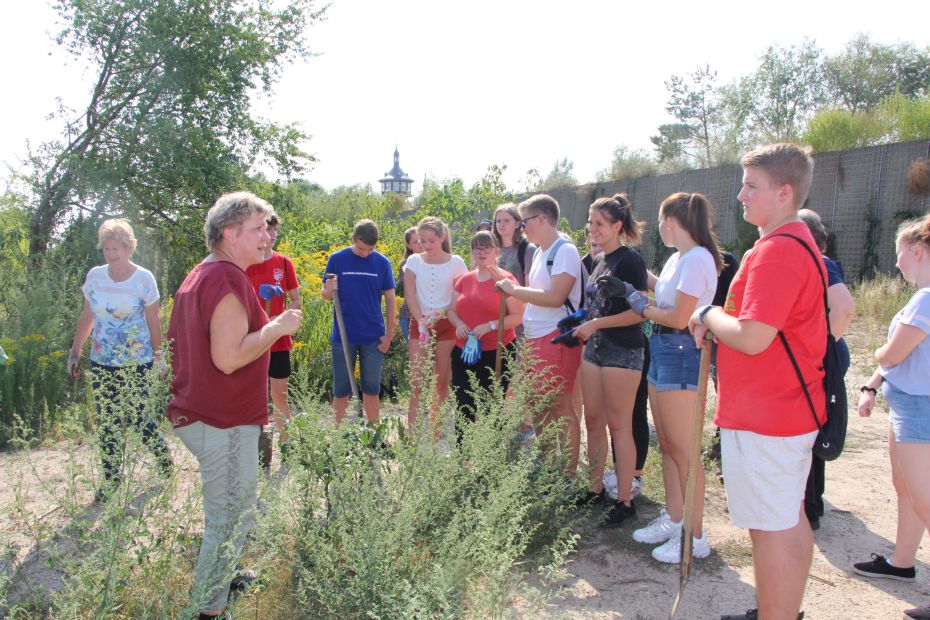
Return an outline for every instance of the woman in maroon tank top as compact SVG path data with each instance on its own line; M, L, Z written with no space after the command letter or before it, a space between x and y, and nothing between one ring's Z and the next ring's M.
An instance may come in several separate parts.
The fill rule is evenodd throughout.
M193 591L203 593L198 603L201 619L215 617L224 611L231 583L238 586L255 575L235 574L242 546L254 521L258 468L258 439L261 426L268 422L268 383L269 347L279 338L297 331L301 318L300 310L289 309L270 321L260 305L244 269L262 260L268 237L266 220L274 211L268 203L249 193L243 192L222 195L208 213L204 229L209 255L190 272L176 294L168 331L173 363L172 397L167 412L179 438L198 460L202 483L204 512L204 532Z

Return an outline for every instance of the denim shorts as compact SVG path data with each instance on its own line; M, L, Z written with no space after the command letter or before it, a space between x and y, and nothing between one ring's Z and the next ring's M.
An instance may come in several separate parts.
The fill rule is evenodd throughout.
M350 363L354 368L356 359L359 363L360 390L362 394L378 396L380 392L381 370L384 354L378 350L378 341L367 344L348 344ZM351 395L351 389L344 352L341 343L332 343L333 396L337 398L343 398Z
M889 408L889 418L896 443L918 443L925 444L930 443L930 396L924 395L910 395L885 381L882 386L882 391Z
M618 368L642 371L644 366L644 347L631 348L618 345L612 342L598 331L595 331L585 344L583 360L601 368Z
M696 391L697 387L700 363L700 350L695 346L693 337L689 334L653 334L649 341L651 361L647 376L647 381L654 386L657 392L683 390Z

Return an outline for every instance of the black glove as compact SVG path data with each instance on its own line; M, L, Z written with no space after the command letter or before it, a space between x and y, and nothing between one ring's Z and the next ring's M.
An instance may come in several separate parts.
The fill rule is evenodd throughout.
M645 308L649 303L649 298L644 294L637 290L630 284L610 275L605 275L598 278L596 282L599 291L603 291L606 296L615 298L620 297L624 298L633 310L638 314L642 316Z

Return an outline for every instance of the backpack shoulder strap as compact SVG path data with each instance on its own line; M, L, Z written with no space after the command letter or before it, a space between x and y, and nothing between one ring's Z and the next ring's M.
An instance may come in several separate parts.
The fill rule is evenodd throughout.
M788 355L810 408L813 417L819 431L822 433L823 429L816 414L816 410L799 366L788 343L785 335L783 331L779 330L778 335ZM792 238L800 244L807 252L814 262L821 277L823 286L823 301L825 310L827 325L827 338L828 344L830 336L829 309L827 295L827 281L824 273L821 267L822 263L806 243L800 238L794 235L786 233L779 233L772 236L780 236Z
M528 240L524 238L521 242L518 247L517 255L518 263L520 266L522 272L526 274L525 258L527 250L529 244Z
M559 236L547 253L546 258L546 266L547 272L551 280L553 263L559 250L562 245L569 243L567 240L560 236ZM569 297L567 297L564 304L563 304L570 314L575 312L575 308L569 299L571 292L569 292Z

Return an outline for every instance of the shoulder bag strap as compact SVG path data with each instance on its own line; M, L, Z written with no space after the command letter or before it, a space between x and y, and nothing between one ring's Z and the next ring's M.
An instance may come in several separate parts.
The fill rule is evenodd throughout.
M796 373L812 413L815 422L819 431L822 432L822 427L816 414L816 410L800 369L791 349L783 332L779 330L778 335L787 353ZM823 301L825 310L827 325L827 338L829 339L830 330L829 319L829 308L827 296L827 282L821 267L821 261L818 261L816 256L807 244L800 237L786 233L779 233L772 236L780 236L792 238L800 244L807 252L814 262L821 277L823 286Z

